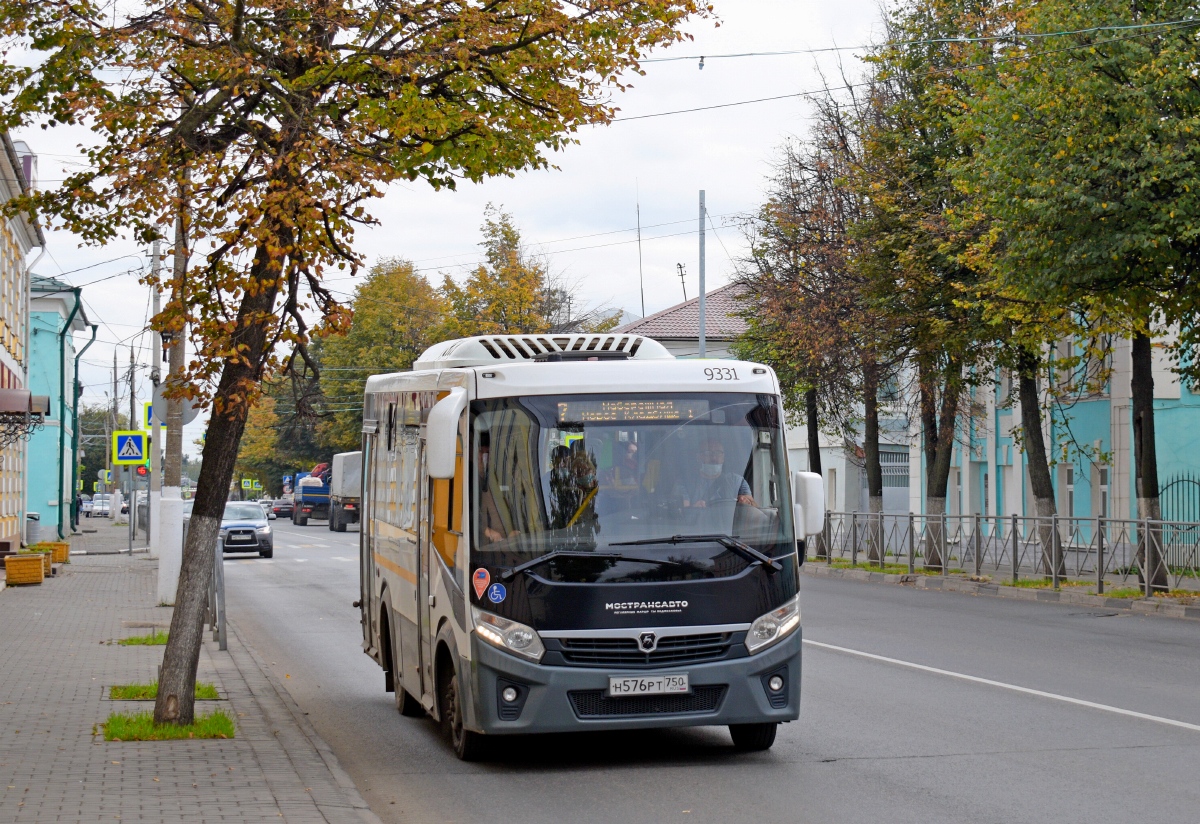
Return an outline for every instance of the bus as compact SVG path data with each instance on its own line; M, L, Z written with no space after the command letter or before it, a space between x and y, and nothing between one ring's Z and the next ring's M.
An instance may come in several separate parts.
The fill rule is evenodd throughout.
M726 724L737 749L768 750L779 726L800 716L801 620L798 587L804 537L820 533L825 513L821 476L788 469L779 383L769 366L744 361L676 359L659 343L643 336L610 333L482 336L441 342L423 353L410 372L371 376L365 384L362 444L363 484L360 544L360 606L364 651L379 664L401 715L437 719L459 759L479 759L491 741L514 734Z

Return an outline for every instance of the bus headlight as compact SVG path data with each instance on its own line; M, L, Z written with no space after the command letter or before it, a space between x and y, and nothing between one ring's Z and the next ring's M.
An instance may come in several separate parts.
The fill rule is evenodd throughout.
M540 661L545 649L540 637L534 629L525 625L473 607L472 612L475 624L475 632L481 639L501 649L536 662Z
M745 642L748 651L753 654L775 644L793 632L800 624L799 594L783 605L759 617L752 623Z

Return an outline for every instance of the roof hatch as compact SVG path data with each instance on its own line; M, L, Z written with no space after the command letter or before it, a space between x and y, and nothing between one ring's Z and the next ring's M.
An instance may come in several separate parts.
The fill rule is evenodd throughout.
M414 364L413 370L457 368L521 362L560 360L575 360L629 358L640 360L674 358L658 341L640 335L609 333L575 334L489 335L444 341L427 349Z

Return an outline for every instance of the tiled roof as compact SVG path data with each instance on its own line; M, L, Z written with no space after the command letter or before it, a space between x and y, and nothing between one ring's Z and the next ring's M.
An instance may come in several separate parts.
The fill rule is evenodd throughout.
M641 334L656 339L696 339L699 334L699 301L697 297L617 328L614 332ZM741 307L737 297L744 292L744 287L739 284L729 284L706 294L705 316L706 320L706 338L714 340L731 340L744 333L747 327L746 321L737 314Z

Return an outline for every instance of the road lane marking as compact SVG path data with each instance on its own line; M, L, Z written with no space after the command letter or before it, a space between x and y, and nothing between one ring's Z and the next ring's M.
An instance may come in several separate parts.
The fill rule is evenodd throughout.
M353 562L358 559L353 559L348 557L338 556L331 556L331 560L347 562Z
M861 651L811 640L804 638L804 644L894 665L1025 694L1157 723L1200 732L1200 725L1139 712L1044 691L919 664Z

